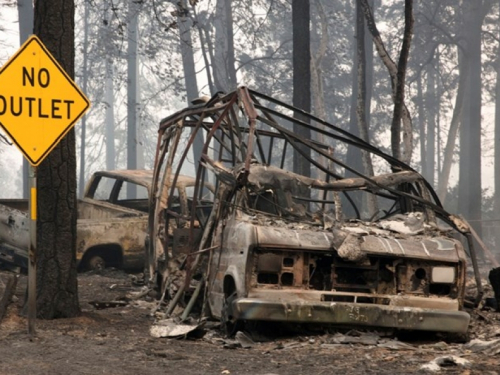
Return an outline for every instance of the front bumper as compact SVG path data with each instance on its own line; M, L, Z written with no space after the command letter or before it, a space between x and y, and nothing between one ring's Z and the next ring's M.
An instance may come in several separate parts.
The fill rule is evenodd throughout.
M232 303L233 318L240 320L253 320L328 324L350 326L358 326L392 328L397 329L463 333L467 332L470 319L469 314L463 311L388 305L357 303L314 301L295 297L290 299L262 298L262 292L259 298L252 297L235 299Z

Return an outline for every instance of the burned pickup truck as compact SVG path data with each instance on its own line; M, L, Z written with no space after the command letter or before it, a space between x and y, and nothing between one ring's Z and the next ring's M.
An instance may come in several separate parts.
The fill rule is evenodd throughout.
M153 174L151 170L118 170L114 171L99 171L94 173L87 184L83 198L78 200L77 241L77 251L76 256L80 270L86 270L91 269L98 270L108 266L126 269L143 270L145 262L145 246L148 224L149 192ZM29 244L29 238L28 201L24 199L2 199L0 203L0 265L19 267L26 270L27 264L27 252Z
M198 305L201 313L221 320L230 335L245 321L274 321L296 323L465 333L468 329L469 315L464 309L466 272L469 258L475 271L478 290L475 303L479 301L482 292L469 227L463 220L445 211L433 189L423 177L409 166L336 126L265 95L243 87L225 95L216 95L208 101L185 109L161 121L154 172L150 232L150 248L151 282L160 284L169 315L181 304L184 318ZM189 244L187 252L176 251L175 232L181 228L170 224L180 216L169 208L175 201L173 181L187 170L195 171L196 181L189 209L182 219L186 224L184 245ZM365 161L369 159L376 174L357 169L348 157L352 150L363 153ZM213 193L204 188L207 182L215 187ZM203 147L193 146L203 138Z

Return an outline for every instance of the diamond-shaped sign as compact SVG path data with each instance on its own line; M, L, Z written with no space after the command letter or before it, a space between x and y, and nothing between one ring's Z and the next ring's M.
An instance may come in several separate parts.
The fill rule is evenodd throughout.
M38 38L33 35L23 44L17 52L0 70L0 124L10 137L33 166L39 165L42 161L74 125L79 118L84 114L90 105L89 101Z

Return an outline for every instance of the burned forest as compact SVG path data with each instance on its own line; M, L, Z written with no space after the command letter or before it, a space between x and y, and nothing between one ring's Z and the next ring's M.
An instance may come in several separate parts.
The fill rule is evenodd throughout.
M298 0L182 0L178 1L74 0L35 1L3 0L0 9L0 105L0 374L208 374L212 375L393 374L500 374L500 172L500 63L500 3L487 0L405 2ZM48 156L33 162L31 151ZM34 40L38 49L26 49Z

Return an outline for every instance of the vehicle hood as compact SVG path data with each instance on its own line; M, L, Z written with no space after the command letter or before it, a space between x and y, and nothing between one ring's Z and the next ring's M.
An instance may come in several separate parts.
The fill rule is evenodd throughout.
M255 225L258 246L262 248L299 249L318 251L336 251L340 257L352 261L360 261L368 255L439 260L440 261L457 262L464 257L464 252L461 244L454 239L441 235L431 236L421 235L391 235L388 231L375 234L353 233L346 230L332 228L328 230L319 231L304 229L296 229L268 226Z

